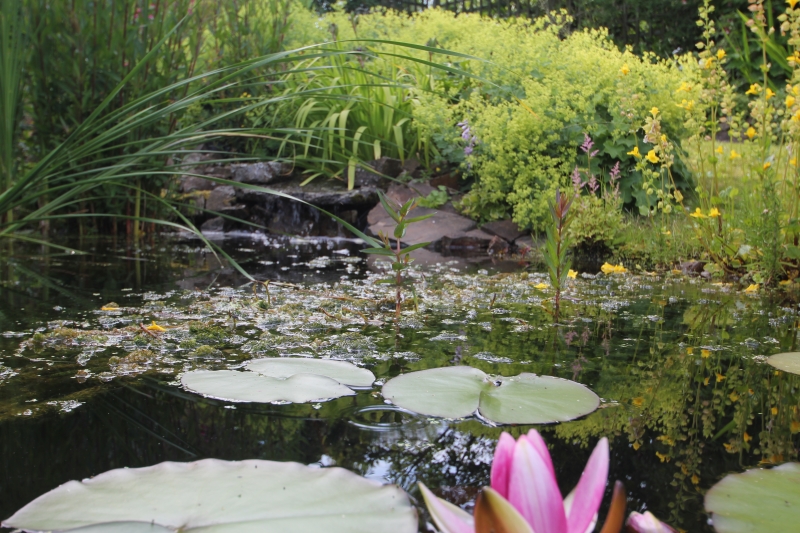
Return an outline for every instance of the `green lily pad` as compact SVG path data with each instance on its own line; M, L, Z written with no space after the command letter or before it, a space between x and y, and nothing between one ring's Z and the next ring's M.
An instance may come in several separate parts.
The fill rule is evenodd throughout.
M211 371L198 370L183 374L181 381L184 388L210 398L234 402L250 402L267 403L280 402L303 403L327 400L356 394L353 390L328 377L312 374L297 374L285 379L279 379L254 373L225 370Z
M592 412L599 406L599 397L583 385L564 379L527 373L512 377L491 377L477 369L464 366L431 369L405 374L392 379L383 386L383 396L398 406L426 415L448 418L462 418L478 413L486 419L499 424L535 424L568 421Z
M753 469L740 474L728 475L710 489L705 498L706 511L712 513L712 521L715 529L720 533L768 533L796 531L800 522L800 463L787 463L772 469Z
M34 532L75 530L88 533L159 533L169 530L187 532L220 533L251 533L264 532L305 533L311 531L324 531L328 533L413 533L417 531L417 515L404 492L394 485L381 485L340 468L314 468L296 463L250 460L238 462L206 459L190 463L165 462L151 467L112 470L81 482L70 481L34 500L1 524L5 527Z
M781 353L770 356L767 360L769 364L778 369L789 373L800 374L800 352L789 352L787 353Z
M333 379L342 384L354 387L371 387L376 378L371 371L356 366L349 362L325 359L297 358L263 358L249 361L246 365L247 370L263 375L281 379L285 379L297 374L313 374L325 376Z

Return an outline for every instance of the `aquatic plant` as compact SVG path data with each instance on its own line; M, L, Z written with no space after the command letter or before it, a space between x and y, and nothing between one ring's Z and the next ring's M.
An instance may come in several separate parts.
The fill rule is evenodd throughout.
M567 232L573 218L569 212L573 199L557 190L555 197L555 202L550 206L551 224L547 226L547 231L543 255L552 286L555 290L554 303L554 315L558 317L560 307L561 293L570 270L571 262L568 256L571 241Z
M605 489L608 474L609 454L607 438L600 439L589 459L577 486L566 498L562 499L551 458L545 442L536 430L532 430L515 441L507 432L502 434L496 447L491 473L491 487L484 487L475 507L474 518L455 506L437 497L423 484L418 484L435 524L445 533L481 533L495 531L550 533L586 533L595 522ZM623 524L625 509L625 495L621 485L617 483L608 516L602 529L603 533L618 532Z
M395 297L395 319L399 320L402 302L402 287L410 287L416 298L413 280L403 278L403 272L408 269L412 260L409 254L413 251L427 246L430 242L417 243L403 248L401 240L405 235L409 225L430 218L432 214L409 218L409 213L416 206L418 199L414 198L410 199L398 208L392 206L391 201L383 193L379 192L380 201L383 207L396 224L393 235L395 241L393 246L389 236L382 233L379 236L380 242L373 239L368 240L374 245L361 251L373 255L379 255L393 258L395 260L390 264L395 274L394 278L381 279L381 283L394 283L396 291Z

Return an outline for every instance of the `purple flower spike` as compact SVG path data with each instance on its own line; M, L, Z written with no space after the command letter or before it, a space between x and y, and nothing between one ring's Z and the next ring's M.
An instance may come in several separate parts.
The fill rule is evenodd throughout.
M585 136L584 141L580 148L585 153L589 153L593 147L594 143L588 134L584 134ZM592 156L594 155L593 153Z

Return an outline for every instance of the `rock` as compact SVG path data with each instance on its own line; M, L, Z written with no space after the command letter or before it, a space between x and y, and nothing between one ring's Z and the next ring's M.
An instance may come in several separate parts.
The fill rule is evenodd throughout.
M459 189L460 185L459 180L459 176L453 172L434 177L429 182L432 187L437 187L441 185L449 189L456 191Z
M509 219L506 220L491 222L485 224L480 228L484 231L492 235L497 236L507 241L512 243L519 238L528 234L529 233L519 228L516 223Z
M259 185L266 185L287 180L291 174L291 167L287 164L279 162L272 161L268 162L264 162L237 164L231 165L232 175L234 181L248 184Z
M216 184L212 181L194 176L182 176L180 184L180 190L184 193L190 193L198 191L205 191L213 189Z
M212 211L220 211L235 205L236 199L236 189L232 186L221 186L211 190L206 201L205 208Z
M224 230L225 220L221 217L213 217L203 223L200 227L201 232L220 232Z
M485 254L492 240L492 236L478 229L474 229L452 238L448 235L442 236L435 244L435 249L444 253L457 255L467 253L476 253Z
M206 163L213 160L218 156L214 154L202 153L191 153L183 158L181 165L188 174L181 177L179 187L182 192L187 193L198 191L212 190L219 185L215 182L198 176L199 175L222 179L230 179L233 174L229 165L217 163Z
M403 171L403 165L400 160L386 157L382 157L379 159L366 162L367 168L360 167L356 169L355 178L355 187L378 187L384 189L390 186L393 179L398 177Z
M705 263L701 261L688 261L680 264L679 267L681 271L685 274L697 274L702 273L704 269Z

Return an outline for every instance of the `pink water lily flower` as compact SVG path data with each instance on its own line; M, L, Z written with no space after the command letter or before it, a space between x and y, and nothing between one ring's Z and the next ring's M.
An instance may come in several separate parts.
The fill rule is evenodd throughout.
M675 529L667 524L662 522L647 510L643 515L637 512L632 512L629 517L627 523L628 531L635 533L675 533Z
M484 504L479 497L474 518L458 507L438 498L420 483L420 487L431 515L442 533L473 533L485 529L480 527L479 508L491 510L497 522L503 522L505 530L523 533L590 533L594 528L606 485L609 465L609 446L606 438L602 438L596 446L584 470L577 486L566 498L562 498L557 482L552 461L544 440L535 429L515 440L506 432L501 435L495 453L491 473L491 489L483 489ZM620 483L619 491L622 508L621 513L624 518L624 492Z

